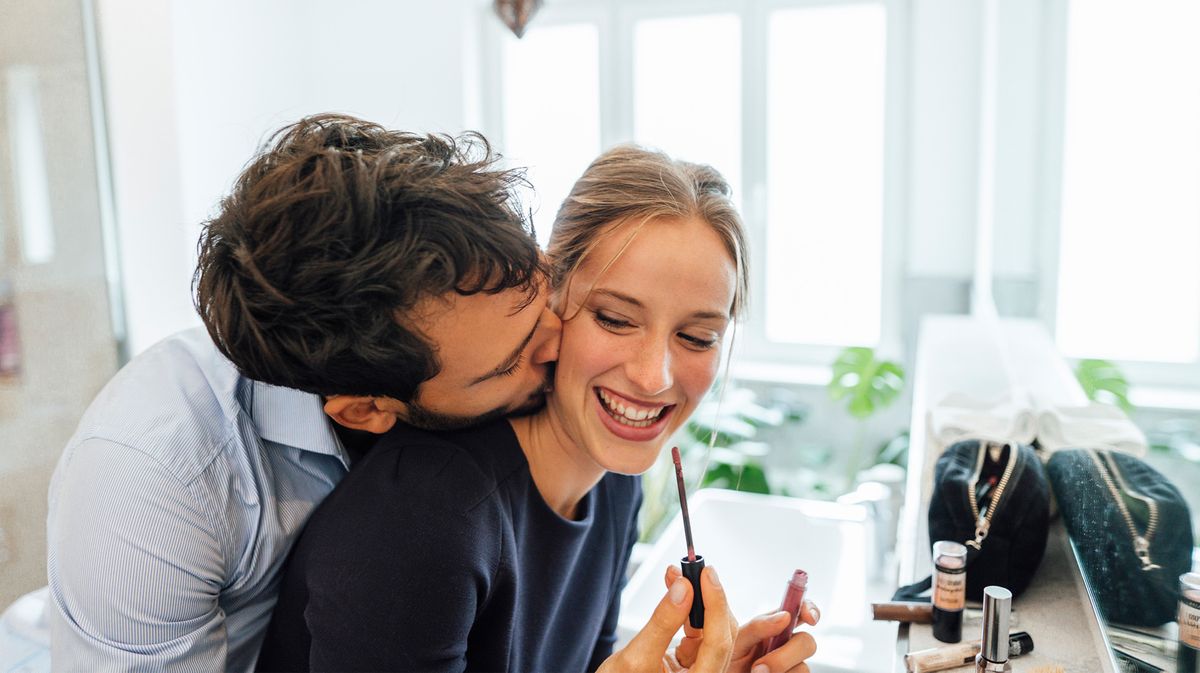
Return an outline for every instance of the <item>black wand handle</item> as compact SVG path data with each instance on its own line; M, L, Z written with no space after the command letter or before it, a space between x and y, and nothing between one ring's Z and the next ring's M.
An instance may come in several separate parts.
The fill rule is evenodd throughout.
M705 566L703 556L696 555L694 561L685 556L681 560L681 568L683 576L691 583L694 592L689 617L690 625L695 628L700 629L704 627L704 606L701 588L701 573Z

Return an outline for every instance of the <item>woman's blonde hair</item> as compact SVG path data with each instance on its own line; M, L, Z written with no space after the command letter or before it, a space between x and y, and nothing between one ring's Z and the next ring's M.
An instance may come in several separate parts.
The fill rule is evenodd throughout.
M613 231L628 231L622 250L626 248L643 225L652 220L662 218L697 218L709 224L721 239L736 265L736 287L730 315L737 318L744 311L748 281L744 225L730 199L731 189L726 180L713 167L673 159L664 153L632 145L621 145L608 150L595 159L576 182L557 214L548 246L553 287L565 292L565 284L600 239ZM606 260L605 270L616 260Z

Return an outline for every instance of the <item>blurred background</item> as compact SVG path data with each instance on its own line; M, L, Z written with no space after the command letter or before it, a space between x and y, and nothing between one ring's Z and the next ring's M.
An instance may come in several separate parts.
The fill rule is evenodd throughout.
M561 198L592 157L613 144L632 140L717 167L730 179L751 233L754 283L750 315L740 326L722 416L702 410L689 430L700 445L715 427L721 442L705 483L831 500L853 489L863 470L903 469L911 394L903 373L911 366L918 323L925 314L963 313L992 298L999 315L1040 320L1073 366L1099 359L1115 368L1098 391L1129 410L1154 443L1151 459L1193 499L1200 490L1200 45L1200 2L1175 0L546 0L518 40L485 0L38 0L0 0L0 606L45 583L45 494L52 467L87 403L124 361L175 330L197 325L190 288L199 228L261 142L279 126L311 113L341 110L405 131L482 131L514 165L527 167L537 193L524 194L544 242ZM881 395L854 400L829 389L835 364L880 376Z

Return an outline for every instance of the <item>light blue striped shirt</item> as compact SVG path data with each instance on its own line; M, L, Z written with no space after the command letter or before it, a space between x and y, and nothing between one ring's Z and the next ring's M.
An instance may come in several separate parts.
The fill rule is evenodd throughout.
M48 569L51 596L52 666L59 671L252 671L276 599L282 564L307 517L347 471L347 455L323 412L320 396L245 379L217 350L204 330L194 329L170 337L132 360L111 380L88 409L60 459L49 490Z

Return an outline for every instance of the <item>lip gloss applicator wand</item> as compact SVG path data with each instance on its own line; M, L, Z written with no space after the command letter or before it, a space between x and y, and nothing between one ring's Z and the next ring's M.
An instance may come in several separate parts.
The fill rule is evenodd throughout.
M703 557L695 554L680 456L678 447L672 447L672 453L681 508L687 551L687 555L681 559L681 570L684 577L691 583L694 593L689 618L691 626L695 628L703 628L704 618L704 609L701 588L701 573L705 565Z

